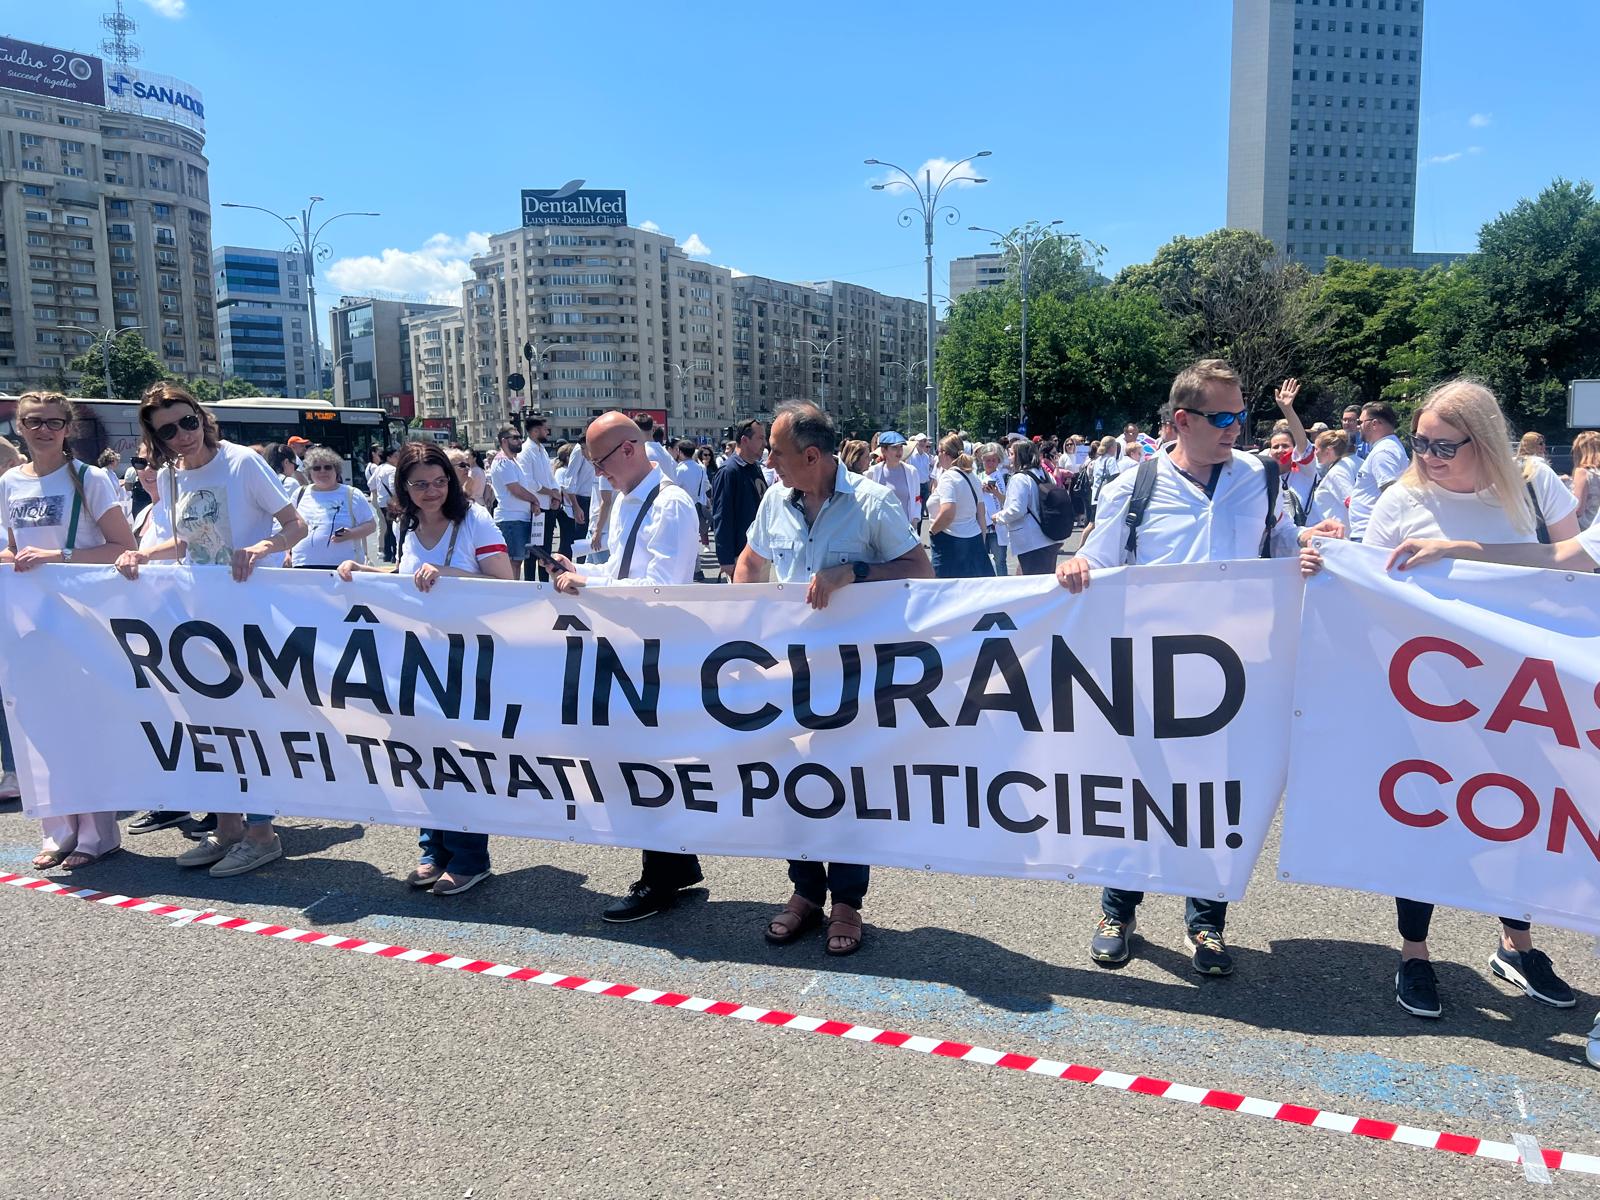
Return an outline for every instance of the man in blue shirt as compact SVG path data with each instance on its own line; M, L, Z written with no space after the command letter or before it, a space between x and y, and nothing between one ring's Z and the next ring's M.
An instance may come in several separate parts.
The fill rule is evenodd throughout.
M783 584L809 580L806 600L820 610L840 588L867 581L933 578L932 565L891 489L848 471L837 458L838 432L831 418L812 403L791 403L780 408L771 427L768 461L780 481L764 494L735 569L734 582L763 582L770 575ZM869 884L868 865L790 860L788 872L795 890L787 904L770 922L765 938L772 944L788 944L820 925L829 893L834 901L827 925L827 954L848 955L860 949L862 934L860 909Z

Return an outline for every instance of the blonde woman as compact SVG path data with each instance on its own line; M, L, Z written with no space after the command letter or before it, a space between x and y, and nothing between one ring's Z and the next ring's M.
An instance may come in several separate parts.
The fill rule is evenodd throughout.
M1600 508L1600 431L1586 430L1575 437L1572 447L1573 468L1571 479L1571 486L1577 506L1577 517L1580 530L1588 530Z
M12 747L2 708L0 708L0 803L20 800L20 789L16 774ZM14 444L4 437L0 437L0 477L23 461L20 452Z
M49 563L110 564L135 544L121 505L122 485L106 471L75 462L69 442L79 416L69 399L55 392L28 392L18 399L15 424L33 460L0 475L0 517L6 528L6 548L0 552L0 563L11 563L19 573ZM121 834L114 811L42 818L44 846L32 865L37 869L59 868L74 870L94 864L120 849Z
M1521 436L1517 457L1523 459L1536 458L1547 459L1547 448L1545 439L1543 435L1534 431L1529 431Z
M1475 543L1560 543L1574 538L1578 531L1575 499L1541 457L1513 458L1509 429L1496 398L1488 388L1471 380L1455 380L1438 386L1427 395L1412 421L1413 459L1396 483L1379 495L1366 528L1365 544L1393 550L1429 541L1470 539ZM1395 982L1397 1004L1415 1016L1437 1019L1442 1010L1427 943L1433 905L1405 899L1396 900L1402 955ZM1548 956L1534 948L1529 922L1502 917L1501 937L1489 964L1491 972L1536 999L1560 1009L1574 1006L1574 993L1556 974ZM1313 550L1301 552L1313 570L1321 561Z

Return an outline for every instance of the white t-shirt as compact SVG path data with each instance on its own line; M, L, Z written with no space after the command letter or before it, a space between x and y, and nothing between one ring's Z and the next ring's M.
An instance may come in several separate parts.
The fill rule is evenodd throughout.
M1316 525L1327 519L1337 519L1348 528L1350 498L1361 462L1353 453L1339 459L1325 471L1315 483L1306 525Z
M674 464L672 477L688 493L692 501L699 505L707 504L709 499L707 477L703 465L690 458Z
M676 464L663 444L647 439L645 443L646 454L657 468L661 470L665 482L671 483L676 482L675 470Z
M1451 492L1430 484L1418 489L1397 483L1380 496L1368 521L1364 544L1391 549L1407 538L1464 539L1488 544L1531 543L1538 539L1532 523L1526 530L1518 529L1493 494ZM1576 511L1576 501L1552 469L1541 461L1534 468L1530 480L1546 525L1552 525Z
M123 492L118 482L104 469L70 462L39 479L17 468L0 477L0 522L9 530L18 550L29 548L56 550L65 549L75 494L68 470L83 472L83 497L73 550L99 547L107 543L96 522L111 508L120 506Z
M555 489L554 474L548 453L543 445L529 436L516 458L525 478L523 484L529 491L538 494L540 489ZM555 506L555 500L539 494L537 512L542 512ZM499 498L503 506L506 497L502 491Z
M1410 456L1398 436L1391 434L1376 442L1362 461L1348 505L1349 519L1347 523L1350 538L1357 540L1364 539L1368 522L1381 495L1397 481L1409 464Z
M398 570L401 575L412 575L423 565L448 566L475 573L481 573L480 560L495 554L507 554L507 547L489 514L480 505L472 504L458 531L448 525L437 543L429 548L422 544L415 529L408 532L403 541ZM452 534L456 534L452 551Z
M935 493L940 511L946 504L953 507L955 516L943 531L953 537L968 538L979 536L982 532L982 523L979 516L979 484L972 476L952 466L939 472L935 486Z
M138 549L146 550L173 539L168 506L164 499L156 499L141 512L133 524Z
M291 550L290 561L292 566L320 566L335 567L345 560L366 562L365 541L332 541L334 532L340 528L351 529L373 520L375 515L369 500L353 488L341 485L329 490L308 487L298 493L297 510L307 524L308 534Z
M991 526L995 531L997 544L1001 546L1008 546L1010 542L1010 531L1008 526L997 518L1002 509L1010 475L1008 469L1002 464L992 473L980 473L978 477L980 496L984 503ZM994 483L1002 493L1000 497L993 496L984 490L985 484Z
M188 546L188 561L196 565L230 563L235 550L272 537L275 514L290 505L280 485L280 477L274 474L260 456L246 448L222 440L210 462L198 469L176 471L177 534ZM158 485L163 492L173 484L173 471L162 471Z
M379 509L387 511L394 499L394 485L397 469L393 464L381 463L375 469L372 476L372 491L374 502Z
M530 481L519 460L497 453L491 463L488 478L494 488L498 503L496 511L496 518L503 521L522 521L531 520L533 503L512 493L507 485L516 484L532 493L534 486Z

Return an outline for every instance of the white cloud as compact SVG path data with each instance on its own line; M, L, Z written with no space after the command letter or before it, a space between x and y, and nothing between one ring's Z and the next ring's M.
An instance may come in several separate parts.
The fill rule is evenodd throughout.
M1472 145L1467 148L1467 154L1476 155L1483 153L1483 147L1478 145Z
M692 233L682 244L683 251L688 257L701 258L709 257L713 252L697 233Z
M486 233L471 232L460 238L444 233L435 233L417 250L384 249L379 256L360 256L336 260L326 269L325 276L342 294L359 295L379 293L421 297L432 303L460 304L461 284L472 275L468 258L488 252L489 240Z
M1473 113L1468 120L1468 125L1473 128L1483 128L1489 126L1492 120L1492 114L1488 113Z
M927 161L913 173L920 184L930 176L933 185L936 189L954 164L953 160L935 158ZM950 181L953 186L971 187L982 176L975 163L967 162L956 169ZM888 188L910 188L903 178L897 171L887 171L874 181Z
M640 229L652 232L660 232L661 228L658 224L650 220L645 220L638 226Z
M145 0L146 5L161 16L171 19L180 19L186 15L187 7L187 0Z
M1430 164L1445 164L1458 160L1463 156L1461 151L1438 155L1430 156L1426 161Z

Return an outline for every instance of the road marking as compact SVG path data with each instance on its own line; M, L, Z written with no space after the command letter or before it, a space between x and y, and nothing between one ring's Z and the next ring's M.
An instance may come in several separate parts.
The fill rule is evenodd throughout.
M77 888L12 873L0 873L0 882L27 891L81 900L118 909L269 937L527 983L806 1032L1008 1069L1336 1132L1483 1159L1521 1164L1530 1182L1542 1171L1547 1182L1550 1170L1600 1176L1600 1156L1539 1147L1535 1139L1519 1134L1514 1144L1396 1124L1125 1073L994 1050L935 1037L922 1036L629 985L385 944L358 937L344 937L83 888Z

